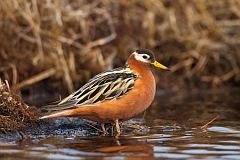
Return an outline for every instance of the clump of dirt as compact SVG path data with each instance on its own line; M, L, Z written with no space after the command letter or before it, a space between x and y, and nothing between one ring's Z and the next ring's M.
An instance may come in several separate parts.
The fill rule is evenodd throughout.
M15 91L10 89L8 85L4 84L0 79L0 133L5 133L11 131L17 130L21 128L30 124L31 124L32 121L36 119L36 117L33 111L31 111L27 105L22 101L20 97Z

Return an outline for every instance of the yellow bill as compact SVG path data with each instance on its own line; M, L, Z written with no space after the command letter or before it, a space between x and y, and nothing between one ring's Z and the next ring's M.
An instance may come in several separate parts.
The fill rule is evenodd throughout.
M171 70L169 68L163 65L156 61L155 60L152 64L151 62L152 65L158 68L166 70Z

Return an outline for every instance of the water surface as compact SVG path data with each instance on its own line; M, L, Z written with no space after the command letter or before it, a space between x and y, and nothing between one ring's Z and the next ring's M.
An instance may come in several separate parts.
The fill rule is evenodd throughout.
M98 158L103 159L158 159L156 158L168 159L240 159L240 91L235 89L221 89L223 90L199 91L187 91L179 93L170 93L162 95L159 93L150 109L143 115L136 119L130 122L134 124L128 127L136 129L125 130L123 134L119 136L105 136L101 135L81 136L75 134L60 136L45 136L26 139L20 142L4 143L0 143L0 157L8 159L27 159L94 159ZM215 120L209 124L208 124L211 120Z

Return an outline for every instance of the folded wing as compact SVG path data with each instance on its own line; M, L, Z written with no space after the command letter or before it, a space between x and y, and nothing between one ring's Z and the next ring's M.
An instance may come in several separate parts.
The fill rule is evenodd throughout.
M123 96L132 89L138 77L130 70L131 69L127 67L125 68L119 68L114 70L101 73L90 79L88 83L87 83L78 90L61 101L57 104L43 107L47 112L49 114L56 112L83 106L86 105L90 105L94 104L99 103L105 100L111 100L120 98Z

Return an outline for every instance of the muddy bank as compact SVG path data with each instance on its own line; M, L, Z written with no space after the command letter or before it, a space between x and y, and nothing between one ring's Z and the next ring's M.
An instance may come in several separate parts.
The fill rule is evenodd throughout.
M78 118L69 118L61 117L63 118L49 119L51 120L38 121L34 123L32 123L31 127L25 127L18 130L4 133L0 133L0 143L8 143L12 142L14 143L23 141L28 140L33 141L34 139L38 139L50 137L60 137L64 136L66 137L89 136L99 136L103 135L100 125L96 123ZM133 119L128 121L127 121L122 124L122 133L136 133L141 134L146 133L147 129L147 127L143 124L142 119ZM111 127L110 123L107 127L108 133L110 135L114 135L116 134L111 131Z
M98 134L96 129L91 128L86 121L80 119L74 118L76 119L66 118L60 118L56 119L42 121L39 121L31 122L31 126L26 126L14 131L14 130L8 132L2 133L0 133L0 142L16 142L25 140L30 138L31 139L46 137L55 136L74 136L72 135L79 136L83 136L94 135Z

